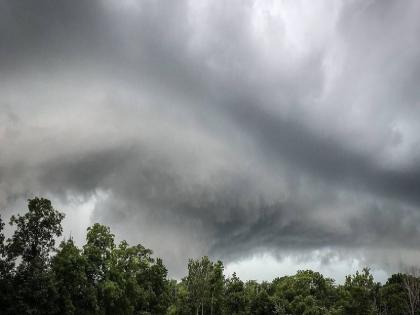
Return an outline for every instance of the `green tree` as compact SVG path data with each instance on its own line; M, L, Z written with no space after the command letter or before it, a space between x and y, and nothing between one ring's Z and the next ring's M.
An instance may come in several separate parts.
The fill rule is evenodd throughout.
M366 315L377 314L379 308L378 305L378 294L380 285L376 283L368 268L364 268L360 274L357 270L356 274L347 276L344 284L340 291L341 293L341 301L339 302L342 306L345 314L360 315Z
M217 315L222 314L223 307L224 293L224 284L225 280L223 272L224 268L223 264L220 260L213 264L212 265L210 279L209 287L210 291L210 315Z
M152 251L145 248L141 245L131 246L124 240L116 247L114 240L114 236L108 227L96 223L92 227L88 228L87 241L83 248L83 254L87 263L87 277L90 284L96 288L98 304L100 314L165 314L169 305L169 284L167 280L167 270L161 259L155 259L151 257Z
M170 287L169 283L167 279L167 270L160 258L149 260L148 266L140 272L137 278L138 283L141 287L143 291L147 293L147 300L142 309L149 314L165 314L169 306L170 300L169 291Z
M167 270L161 259L152 257L152 251L140 245L131 246L125 241L116 244L110 228L96 223L87 230L86 243L80 250L71 239L62 241L57 250L54 242L62 233L61 222L65 216L53 208L49 199L36 198L28 200L28 212L23 215L12 216L10 222L15 228L10 239L5 240L3 232L4 224L0 216L0 314L28 314L135 315L189 315L193 314L210 315L263 315L267 314L288 315L366 315L380 314L393 315L417 314L419 306L420 279L414 275L394 274L383 286L375 282L368 268L347 277L344 285L336 286L333 280L311 270L299 271L294 275L277 278L271 282L248 281L244 284L235 274L225 280L222 261L212 262L207 256L197 260L190 259L188 265L188 275L178 283L167 279Z
M407 297L409 314L414 315L420 313L420 279L418 276L419 272L416 268L412 268L409 274L405 274L402 279L403 279L403 284Z
M86 257L88 265L87 271L89 280L95 285L106 280L106 277L110 266L112 253L115 248L114 235L110 232L110 228L95 222L95 224L87 229L86 243L83 247L83 255Z
M249 308L250 314L261 315L269 314L273 314L275 310L274 305L267 292L264 288L260 288L249 302Z
M23 215L11 216L10 224L16 226L12 238L8 240L6 246L7 256L11 259L19 262L13 276L13 284L15 299L11 313L20 314L53 314L56 310L56 294L53 276L49 269L50 256L55 245L55 238L61 236L62 232L62 228L61 223L65 215L54 209L49 200L42 198L35 198L28 200L28 212Z
M337 293L332 279L324 278L320 273L309 270L299 271L295 275L274 279L272 286L274 291L273 298L274 306L280 313L283 312L287 314L315 314L318 312L324 312L326 315L330 310L335 302Z
M246 299L244 287L244 283L237 277L236 273L233 273L232 277L228 278L225 285L225 299L224 314L239 315L245 314L246 306Z
M170 308L170 312L167 313L171 314L184 315L189 315L194 314L195 310L196 311L193 305L189 296L189 292L188 285L186 278L183 279L173 287L175 297L174 298L174 303Z
M186 286L188 293L188 299L191 309L193 309L196 314L222 314L224 284L223 265L222 261L212 262L206 255L199 260L190 259L188 265L188 276L182 281Z
M188 274L186 280L189 294L189 298L195 310L195 314L198 315L200 310L203 315L204 311L205 304L208 299L208 287L210 276L210 268L211 263L209 259L205 256L200 260L196 260L190 259L188 263Z
M14 265L13 261L10 258L7 253L5 241L5 237L3 233L4 223L0 215L0 303L4 312L7 312L11 308L13 304L12 300L13 300L12 290L13 286L12 284L13 276L12 272Z
M77 314L84 315L95 314L99 311L96 288L88 281L87 272L88 265L85 257L81 254L81 250L76 247L72 239L61 242L58 252L52 259L52 264L51 264L55 279L55 283L58 294L58 314Z
M409 310L406 291L404 287L404 275L399 273L400 274L395 274L390 277L385 284L380 290L381 302L381 307L382 313L389 315L399 315L408 314Z

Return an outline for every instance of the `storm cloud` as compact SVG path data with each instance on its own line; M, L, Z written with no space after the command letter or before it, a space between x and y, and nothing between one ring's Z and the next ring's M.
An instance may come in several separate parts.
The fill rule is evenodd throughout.
M27 197L40 194L66 206L74 198L82 200L96 199L89 221L109 224L119 237L153 248L175 275L182 274L186 258L207 255L230 262L259 253L271 253L280 259L286 255L299 255L325 249L346 257L357 251L367 263L390 269L420 261L420 89L420 21L417 16L420 5L417 1L230 1L226 3L211 1L16 1L0 1L0 210L6 213Z

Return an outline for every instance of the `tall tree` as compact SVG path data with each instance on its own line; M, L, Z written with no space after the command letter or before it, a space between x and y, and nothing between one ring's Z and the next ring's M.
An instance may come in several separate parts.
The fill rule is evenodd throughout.
M200 260L196 260L190 259L188 263L188 274L186 279L188 288L189 296L191 302L195 309L195 314L198 315L200 310L203 315L204 305L206 299L207 281L209 261L208 257L204 257Z
M225 305L224 310L225 314L240 315L245 314L246 305L246 301L244 287L244 283L237 276L235 272L231 277L226 280L225 289Z
M410 313L409 308L409 302L406 290L404 286L404 277L407 275L400 274L395 274L390 277L380 290L381 302L381 314L392 315L399 315L406 314Z
M11 239L8 239L6 246L7 256L11 259L17 260L19 263L14 273L13 284L15 297L14 309L10 312L18 314L51 314L57 311L55 303L56 295L53 276L49 269L50 255L55 247L55 239L62 235L62 228L61 223L64 217L64 214L54 209L48 199L36 198L28 200L28 212L23 215L11 216L10 224L16 227Z
M12 291L13 286L12 285L13 274L12 271L14 266L13 259L12 261L7 253L4 232L3 234L4 223L0 215L0 303L4 312L7 312L13 304L12 302L13 298Z
M222 313L223 302L224 284L225 280L223 272L224 268L222 261L218 260L216 263L212 264L210 279L209 287L210 291L210 315L218 315Z
M81 254L81 250L77 248L72 239L61 242L58 252L52 259L51 264L55 279L55 283L58 294L58 314L67 314L71 315L75 314L86 315L94 314L98 313L99 309L97 302L97 295L96 288L88 281L87 272L88 263L85 257Z
M86 243L83 247L83 254L86 258L88 263L88 276L92 283L96 284L106 279L107 274L111 260L112 253L115 247L114 239L114 235L110 232L110 228L95 222L95 224L87 229Z
M407 294L408 300L408 305L410 313L412 315L418 314L418 313L420 306L420 280L418 276L420 273L418 269L414 268L412 268L403 278L403 284Z
M275 279L272 285L274 292L274 307L278 313L284 312L293 314L314 313L318 312L318 310L325 313L329 310L331 310L335 300L335 291L333 279L323 277L320 273L309 270L305 270L303 271L299 271L294 275Z
M39 261L46 262L50 253L54 247L55 243L55 238L61 236L62 232L62 228L61 223L64 218L64 214L56 210L52 207L51 202L47 199L37 197L28 200L28 212L23 215L12 216L10 220L10 225L17 225L12 238L8 240L8 253L13 257L21 257L23 263L31 264Z
M92 227L88 228L87 241L83 248L83 255L87 262L87 279L97 290L98 307L101 314L122 314L126 315L133 314L165 314L169 304L169 299L167 275L167 271L161 259L155 259L151 257L152 251L139 244L135 246L129 246L127 242L123 241L116 247L114 240L114 236L108 227L96 223Z
M361 273L357 271L356 274L347 276L344 286L342 288L342 304L346 314L363 315L377 314L379 308L378 303L379 284L375 282L373 276L368 268L364 268Z
M196 314L219 314L222 312L224 279L223 270L223 265L222 261L212 262L206 255L199 260L190 259L188 265L188 274L184 281L185 281L188 291L188 297L192 307L195 311Z

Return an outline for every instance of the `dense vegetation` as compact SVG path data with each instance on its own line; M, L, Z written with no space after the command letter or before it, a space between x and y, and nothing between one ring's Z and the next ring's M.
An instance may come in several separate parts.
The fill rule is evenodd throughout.
M114 236L106 226L95 224L87 230L86 243L82 248L78 248L71 239L65 240L56 248L55 240L62 234L61 222L65 216L53 208L49 200L35 197L28 202L29 211L23 215L12 216L10 224L14 226L13 236L6 240L3 233L4 222L0 219L0 314L198 314L302 314L306 315L327 314L385 314L389 315L420 314L420 279L412 275L404 274L393 274L384 285L376 282L368 269L347 277L344 285L336 285L333 280L313 271L299 271L296 275L277 278L270 282L242 281L235 274L225 279L222 261L213 262L206 257L196 260L189 260L187 276L178 282L167 278L167 271L161 259L152 257L152 251L140 245L131 246L124 241L115 245Z

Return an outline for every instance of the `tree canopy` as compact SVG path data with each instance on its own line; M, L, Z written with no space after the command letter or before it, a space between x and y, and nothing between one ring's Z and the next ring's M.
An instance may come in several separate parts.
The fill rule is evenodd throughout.
M3 232L5 223L0 216L0 314L79 314L83 315L132 314L176 314L243 315L247 314L334 315L383 315L420 314L420 278L413 272L409 274L393 274L384 285L376 281L368 268L347 276L345 282L341 285L317 272L309 270L298 271L295 275L281 276L270 282L243 281L235 274L226 277L222 261L212 261L208 256L188 260L187 275L179 281L168 279L166 267L161 259L153 256L153 252L140 244L131 246L125 240L117 244L109 227L96 223L87 229L86 242L79 248L72 239L65 239L56 247L56 240L63 234L62 221L65 215L53 208L49 200L42 198L28 199L28 211L22 215L11 216L10 223L14 228L10 238L6 238Z

